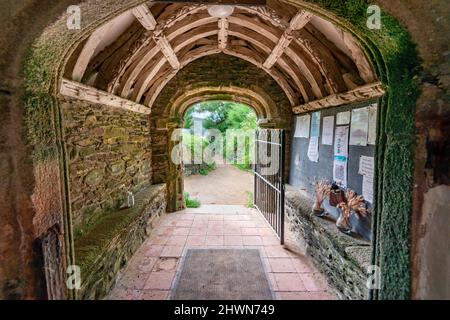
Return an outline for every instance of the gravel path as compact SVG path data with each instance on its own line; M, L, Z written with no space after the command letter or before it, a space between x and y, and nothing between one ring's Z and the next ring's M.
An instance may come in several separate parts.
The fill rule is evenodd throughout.
M218 167L207 175L193 175L185 178L185 191L189 193L191 198L194 198L200 200L201 204L237 204L246 205L249 197L249 193L253 193L253 174L239 169L230 165L218 165Z

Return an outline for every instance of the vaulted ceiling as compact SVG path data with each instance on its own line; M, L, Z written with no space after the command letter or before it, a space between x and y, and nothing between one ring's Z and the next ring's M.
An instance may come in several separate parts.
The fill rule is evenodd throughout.
M366 56L353 37L322 18L277 1L268 1L268 5L263 7L237 6L229 17L221 18L210 16L207 5L197 4L157 4L148 2L120 15L96 29L75 51L65 71L65 78L72 82L81 83L87 88L95 88L121 98L121 103L127 104L129 100L150 110L158 95L164 87L184 66L203 56L223 53L243 59L262 69L274 79L285 93L292 107L348 91L376 81L376 76Z

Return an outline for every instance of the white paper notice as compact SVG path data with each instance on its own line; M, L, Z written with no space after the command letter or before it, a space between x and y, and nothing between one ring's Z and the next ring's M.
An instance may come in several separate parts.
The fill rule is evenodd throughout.
M318 149L319 141L319 137L315 136L317 137L312 137L311 136L307 154L310 161L314 162L318 162L319 156Z
M336 125L343 125L348 124L350 123L350 119L351 115L350 111L345 111L347 112L341 112L337 114L336 123Z
M335 158L333 164L333 180L339 185L344 188L348 187L347 186L347 160L343 161Z
M362 194L365 200L373 204L373 185L374 177L373 179L374 173L374 157L362 156L361 155L359 163L359 168L358 173L363 175L362 190Z
M350 134L350 139L349 144L352 145L363 146L367 146L368 126L368 108L366 107L352 110L352 114Z
M347 173L348 151L348 142L349 126L339 126L341 127L336 127L334 141L334 150L333 173L333 179L336 183L345 188L347 185Z
M296 127L294 135L294 137L308 138L309 137L310 121L310 115L307 115L303 116L298 116L296 122Z
M372 104L374 105L369 106L369 110L368 127L368 144L375 145L376 141L376 135L377 115L377 104Z
M336 127L335 132L334 154L334 156L345 157L343 158L346 158L341 160L346 160L348 156L348 140L349 126L338 126L340 127Z
M323 117L323 121L322 140L322 144L325 145L332 145L333 143L333 138L334 120L334 116Z
M374 157L365 156L361 156L360 159L359 164L359 168L358 173L361 175L368 175L373 176L374 168Z
M373 203L373 176L364 175L363 177L362 190L362 194L365 200L370 203Z

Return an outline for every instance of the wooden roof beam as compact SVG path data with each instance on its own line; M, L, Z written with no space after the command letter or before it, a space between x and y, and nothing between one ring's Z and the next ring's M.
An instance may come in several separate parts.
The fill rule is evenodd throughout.
M321 99L317 100L301 105L293 107L293 114L299 114L314 111L326 108L359 102L368 100L380 97L384 95L385 91L381 82L376 82L370 84L364 85L352 90L342 93L333 94Z
M277 43L273 50L264 63L264 68L270 69L282 55L293 39L293 31L302 29L310 20L313 15L304 11L301 11L292 18L288 27L284 32Z
M146 4L138 6L131 10L135 16L143 26L146 29L150 31L154 31L152 37L155 42L163 54L166 59L172 67L173 69L177 69L181 66L176 55L168 40L163 32L163 28L159 26ZM155 31L153 30L158 29Z
M218 36L218 43L219 49L223 50L225 49L227 45L228 31L229 23L227 19L225 18L220 18L218 22L219 31Z
M63 79L61 85L60 90L60 94L67 97L104 105L112 107L126 110L144 114L150 114L151 108L145 106L123 98L117 96L107 92L103 91L97 89L71 80Z
M155 29L157 25L157 23L150 10L146 4L143 4L139 6L132 9L133 14L146 30L150 30L151 31Z
M172 67L174 69L179 69L180 67L180 63L173 49L165 35L162 33L153 33L153 38L163 54L166 59Z

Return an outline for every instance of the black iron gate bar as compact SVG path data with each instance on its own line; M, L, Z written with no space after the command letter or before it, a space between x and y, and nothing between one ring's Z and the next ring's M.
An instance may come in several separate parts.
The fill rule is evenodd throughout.
M279 238L281 244L284 244L284 157L285 153L284 136L284 130L278 129L261 129L256 131L255 136L255 153L254 176L254 203L255 207L264 217L271 226ZM259 156L260 148L262 144L270 145L270 153L272 164L275 161L278 166L277 172L271 175L265 175L261 172L262 167Z

